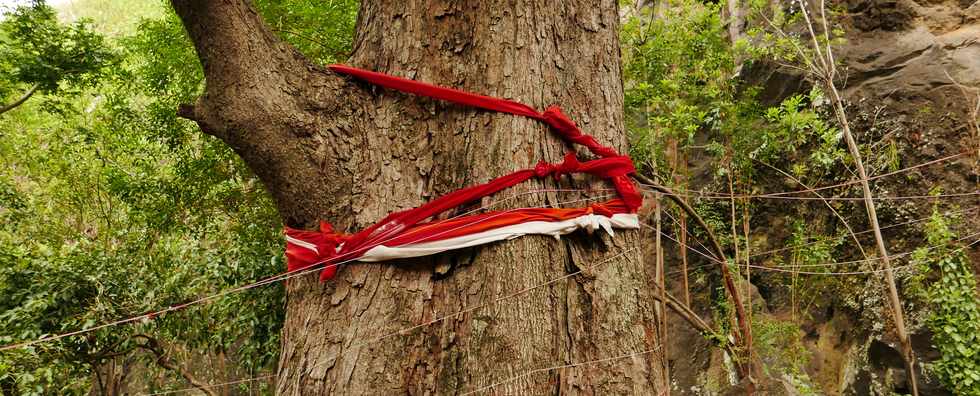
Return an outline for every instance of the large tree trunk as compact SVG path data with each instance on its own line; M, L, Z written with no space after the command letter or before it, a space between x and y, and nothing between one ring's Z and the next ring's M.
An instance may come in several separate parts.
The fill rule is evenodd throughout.
M656 347L651 286L639 254L637 232L620 232L615 237L571 235L562 239L531 237L420 259L344 265L335 279L320 284L315 274L287 281L287 311L277 385L278 394L464 393L538 369L584 362L650 350ZM204 131L223 139L240 154L272 193L284 222L293 227L313 227L320 218L349 233L373 223L391 211L413 207L439 195L547 160L557 162L569 148L537 121L490 113L388 91L346 79L311 64L269 32L252 9L238 0L173 0L205 66L207 89L196 105L182 107L180 114L198 121ZM556 103L600 142L626 151L616 1L449 1L417 0L394 3L365 0L361 7L351 65L524 102L539 108ZM492 389L496 393L547 393L652 394L661 370L655 352L556 370L541 370ZM537 285L581 269L583 273L467 313L379 341L372 339ZM536 192L503 202L500 208L547 205L584 196ZM484 202L500 201L516 192L559 185L550 180L528 183ZM559 183L564 187L610 187L587 177ZM609 259L594 270L588 266Z

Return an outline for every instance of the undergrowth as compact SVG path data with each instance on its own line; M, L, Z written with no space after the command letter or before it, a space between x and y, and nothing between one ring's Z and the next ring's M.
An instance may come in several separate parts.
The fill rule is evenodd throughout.
M918 248L912 256L917 271L910 281L911 289L931 307L925 323L933 334L932 341L941 354L940 360L929 363L930 369L946 387L958 395L980 395L980 299L977 295L977 283L973 273L973 266L964 250L968 246L958 246L956 235L950 228L950 220L936 208L925 228L925 233L929 248Z

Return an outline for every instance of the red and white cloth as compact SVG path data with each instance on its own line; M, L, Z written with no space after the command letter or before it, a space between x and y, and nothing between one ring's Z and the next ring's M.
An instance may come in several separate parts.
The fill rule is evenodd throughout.
M601 158L581 163L571 151L560 164L540 163L532 169L521 170L495 179L487 183L458 190L413 209L393 213L377 223L357 233L348 235L335 233L329 223L321 222L318 232L285 228L287 269L291 272L324 264L321 280L331 279L337 271L337 264L352 261L372 262L429 255L533 234L560 236L582 228L591 232L601 228L612 235L614 228L635 229L639 227L636 211L642 203L642 197L628 175L635 172L631 159L599 144L593 137L586 135L554 105L541 114L529 106L512 101L484 96L340 65L331 65L330 69L386 88L493 111L525 116L542 121L569 143L582 145ZM574 173L586 173L611 181L620 198L580 208L526 208L489 212L445 220L423 221L443 212L480 199L535 177L559 176Z

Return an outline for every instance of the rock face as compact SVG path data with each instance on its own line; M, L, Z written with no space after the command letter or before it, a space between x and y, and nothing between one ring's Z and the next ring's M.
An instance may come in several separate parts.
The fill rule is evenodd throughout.
M851 0L847 4L851 17L844 29L848 32L847 43L836 50L848 76L843 83L847 98L858 112L877 112L888 116L870 120L858 120L867 135L873 135L872 129L881 129L881 122L888 123L889 130L880 132L898 143L904 166L963 152L973 152L945 166L923 168L911 174L911 183L905 181L885 186L901 191L922 193L932 187L940 187L946 192L976 192L980 186L980 133L977 129L980 94L980 0ZM978 229L980 222L975 216L965 219L970 229ZM973 249L969 252L974 263L980 262L980 251ZM975 198L955 202L964 206L976 202Z
M845 88L849 97L864 97L878 99L899 109L909 106L905 99L928 100L936 104L950 105L949 100L960 101L962 96L949 77L967 86L978 86L980 80L980 2L958 0L936 1L899 0L895 1L850 1L848 10L852 15L847 44L837 50L847 67L847 81Z
M845 27L848 42L837 50L846 74L844 93L857 114L878 114L878 118L858 116L859 131L868 142L880 138L894 143L903 167L966 151L980 153L980 136L970 122L976 122L976 114L972 112L978 98L976 88L980 86L980 2L957 0L911 0L883 1L866 0L847 2L850 19ZM906 375L891 335L886 332L884 336L869 334L868 338L843 336L841 345L817 345L816 353L845 363L833 373L820 372L816 377L825 388L839 379L839 393L861 395L904 390ZM918 195L938 186L948 193L977 191L978 170L977 155L960 158L946 165L925 168L911 173L906 180L884 181L878 187L902 195ZM920 363L935 360L940 356L931 346L930 334L914 320L917 316L914 310L910 315L919 327L912 340ZM919 374L920 395L945 395L950 394L932 379ZM907 234L893 233L889 238L889 244L907 250L917 245ZM927 215L931 205L919 204L913 209L907 208L918 217ZM980 225L975 217L965 219L964 228L976 230ZM975 197L963 202L943 202L944 207L950 204L969 206ZM969 252L974 263L980 262L977 248ZM901 208L894 208L890 211L897 218ZM824 324L831 327L840 321Z
M880 187L904 195L922 194L937 186L946 192L977 192L980 135L976 130L976 109L980 84L980 2L960 0L860 0L846 3L850 18L846 27L848 42L836 51L844 66L847 78L844 85L846 96L858 114L883 114L887 129L881 127L881 119L858 116L867 142L880 137L895 143L904 167L966 151L976 154L959 158L949 164L925 168L911 173L908 179L883 182ZM906 375L893 341L887 333L881 340L871 334L870 339L851 338L851 345L864 345L860 354L830 345L816 348L820 353L851 361L854 370L849 376L839 369L837 377L843 380L840 393L861 395L903 390ZM931 346L931 335L919 324L918 333L913 335L913 345L921 363L936 360L940 356ZM951 393L919 372L920 395L946 395ZM889 244L910 248L915 246L908 235L896 233L889 237ZM956 202L942 202L944 207L976 205L974 197ZM980 229L978 218L967 216L963 229ZM918 217L927 215L931 205L918 204L914 210ZM980 251L974 247L969 253L974 263L980 263Z
M833 5L834 9L847 11L842 21L847 41L835 49L849 115L859 142L892 146L900 168L963 152L975 153L941 164L917 169L901 177L880 179L873 184L876 195L922 195L937 187L947 193L980 191L980 134L976 127L976 108L980 93L980 0L850 0ZM811 312L799 328L809 359L804 372L815 389L803 389L791 378L762 379L762 386L775 394L877 395L907 392L907 377L886 315L861 300L873 302L873 293L885 287L874 277L855 281L868 295L840 297L836 300L855 300L854 304L832 303ZM728 383L721 354L688 328L681 325L671 327L670 340L673 383L676 394L726 394L739 389L739 385ZM762 102L772 105L793 94L809 88L804 78L783 68L756 64L741 71L744 82L760 86ZM932 209L931 201L902 202L881 202L878 215L884 225L928 216ZM923 314L910 305L909 314L914 348L921 364L940 358L931 345L931 336L922 325ZM887 231L885 237L893 255L922 246L920 227ZM952 394L919 370L920 395L947 395ZM941 208L967 208L978 204L976 196L938 202ZM980 216L965 216L960 230L980 230ZM695 301L710 302L710 290L695 291ZM973 263L980 263L980 249L975 246L967 251ZM775 213L766 222L776 231L781 220ZM771 307L785 306L784 301L770 300ZM865 212L855 211L849 215L857 220ZM773 317L788 316L774 307ZM760 298L774 298L763 289ZM768 235L777 244L779 235ZM781 384L783 391L772 391Z
M980 85L980 2L960 0L934 1L919 0L879 1L850 1L848 10L854 15L848 28L848 43L837 51L846 68L845 94L853 103L863 103L887 110L893 119L900 119L898 135L910 150L905 154L927 158L952 154L962 150L980 150L980 137L967 123L976 122L974 110ZM975 156L957 161L966 171L949 174L953 179L937 178L931 180L949 187L967 187L970 182L977 183L978 177Z

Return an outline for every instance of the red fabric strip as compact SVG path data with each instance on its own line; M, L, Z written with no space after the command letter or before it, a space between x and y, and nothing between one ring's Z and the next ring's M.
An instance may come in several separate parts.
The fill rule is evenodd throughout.
M453 219L433 221L416 225L397 237L382 244L391 247L395 247L403 245L447 239L489 230L505 226L533 221L560 221L578 217L592 213L600 214L611 217L612 215L630 213L628 207L620 199L613 200L580 208L523 208L506 211L492 211L476 215L459 217Z
M353 235L343 236L333 233L332 228L328 223L322 222L320 233L286 228L287 235L316 245L319 252L319 261L326 259L342 261L355 257L369 249L392 239L424 220L456 207L472 202L518 184L534 177L575 173L587 173L602 177L621 177L635 171L631 161L626 157L604 158L580 163L571 152L561 164L539 163L535 168L522 170L494 179L489 182L455 191L415 208L393 213L371 226ZM290 272L301 269L310 264L308 249L294 246L293 252L287 247L287 267ZM340 251L335 250L340 243L344 243ZM335 270L335 267L329 267L325 271Z
M583 134L574 122L569 119L557 106L551 106L544 113L540 113L530 106L514 101L486 96L389 75L342 65L335 64L327 67L337 73L352 76L379 86L399 91L442 100L458 104L499 112L529 117L546 123L566 141L587 147L593 153L601 157L610 157L620 155L613 149L599 144L592 136Z
M592 136L584 134L557 106L551 106L543 114L528 106L514 101L481 95L341 65L330 65L330 69L338 73L352 76L382 87L487 110L529 117L543 122L567 142L584 146L601 159L580 163L571 151L560 164L540 163L532 169L525 169L494 179L489 182L455 191L413 209L392 213L377 223L353 235L341 235L333 232L329 224L322 222L320 232L296 230L287 227L285 231L288 237L299 241L287 241L287 267L290 272L316 265L344 262L358 257L368 250L381 244L392 246L423 241L427 238L447 238L510 224L578 213L586 210L607 213L634 213L642 203L642 196L627 175L635 172L631 159L599 143ZM419 224L424 220L456 207L488 196L534 177L558 176L573 173L588 173L611 181L621 198L606 204L576 209L519 209L516 216L506 212L496 212L450 220ZM332 278L337 270L336 266L327 266L321 274L321 280ZM315 247L315 252L302 245Z
M569 142L578 144L586 147L594 154L601 157L611 157L620 155L614 149L599 144L592 136L582 133L575 123L568 118L557 106L551 106L542 114L540 119L547 124L564 139Z
M591 213L610 216L621 213L632 213L623 200L615 199L609 201L580 208L523 208L500 211L496 211L444 220L437 220L418 224L407 228L399 234L380 243L365 245L341 254L333 253L334 250L319 250L319 254L314 253L308 249L287 241L288 272L292 272L316 265L324 264L328 265L355 259L374 247L380 245L391 247L442 240L485 231L501 227L533 221L560 221L578 217ZM286 234L294 238L309 241L319 238L327 240L344 239L344 235L334 234L330 231L324 232L306 231L286 228ZM336 271L337 266L328 266L321 275L322 280L330 279ZM329 243L324 246L333 249L337 246Z
M399 91L446 101L487 110L524 116L536 119L541 119L541 115L534 109L526 105L516 102L467 92L455 89L443 87L366 70L351 67L344 65L335 64L327 66L334 72L351 76L379 86Z

